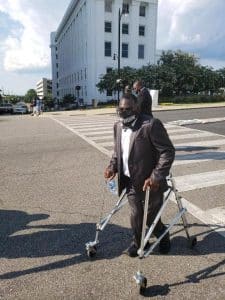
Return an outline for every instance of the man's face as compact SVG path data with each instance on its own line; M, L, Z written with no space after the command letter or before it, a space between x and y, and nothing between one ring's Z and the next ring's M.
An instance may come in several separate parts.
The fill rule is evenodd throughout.
M140 87L138 83L134 83L133 87L133 91L134 90L136 94L138 94L140 90Z
M133 101L126 99L122 98L120 101L119 106L119 112L129 112L134 110L134 105Z

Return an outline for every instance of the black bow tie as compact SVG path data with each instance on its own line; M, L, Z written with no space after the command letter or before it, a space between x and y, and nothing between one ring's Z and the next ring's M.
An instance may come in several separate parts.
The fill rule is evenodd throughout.
M133 124L125 124L127 125L123 124L122 125L122 130L123 128L126 132L127 129L129 129L133 130L134 126L131 125Z

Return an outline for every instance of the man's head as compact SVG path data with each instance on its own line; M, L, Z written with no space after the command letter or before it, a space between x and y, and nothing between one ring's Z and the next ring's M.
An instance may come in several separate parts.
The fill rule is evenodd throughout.
M134 95L130 94L124 94L121 98L119 104L118 113L121 119L121 121L125 124L123 125L128 125L132 123L137 117L138 116L137 99Z
M143 84L141 80L136 80L133 85L133 89L137 95L139 93L143 86Z

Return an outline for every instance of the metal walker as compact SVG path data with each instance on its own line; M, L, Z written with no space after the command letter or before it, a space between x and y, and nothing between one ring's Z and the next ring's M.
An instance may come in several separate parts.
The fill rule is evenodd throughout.
M188 242L188 246L192 249L197 243L196 237L190 237L188 230L188 225L187 220L185 214L187 210L182 205L181 197L177 191L175 181L171 174L167 177L168 189L164 196L163 204L149 229L146 224L149 201L149 197L150 189L148 188L146 192L145 198L143 219L143 223L141 241L141 245L138 251L139 260L145 258L149 256L160 242L161 240L178 221L180 219L182 219L183 226L187 237ZM155 227L167 205L170 199L171 194L174 194L176 203L178 207L178 211L175 216L170 222L167 226L167 228L159 238L146 250L144 249L150 238L153 232ZM96 225L96 233L95 240L89 242L85 244L88 257L93 257L97 254L97 249L96 245L99 244L99 233L104 230L104 229L114 214L122 208L128 201L125 197L126 193L126 190L124 190L116 204L107 216L101 219ZM133 276L139 288L140 294L143 294L147 286L147 279L142 273L140 269L140 261L139 261L137 273Z

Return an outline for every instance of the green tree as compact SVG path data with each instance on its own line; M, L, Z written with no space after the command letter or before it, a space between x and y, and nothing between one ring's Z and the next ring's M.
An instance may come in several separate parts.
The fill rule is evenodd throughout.
M37 94L35 90L33 89L29 89L25 95L24 97L24 101L27 103L31 103L33 99L37 97Z
M67 94L63 97L62 102L62 103L65 107L66 106L74 102L75 99L73 95L69 94Z

